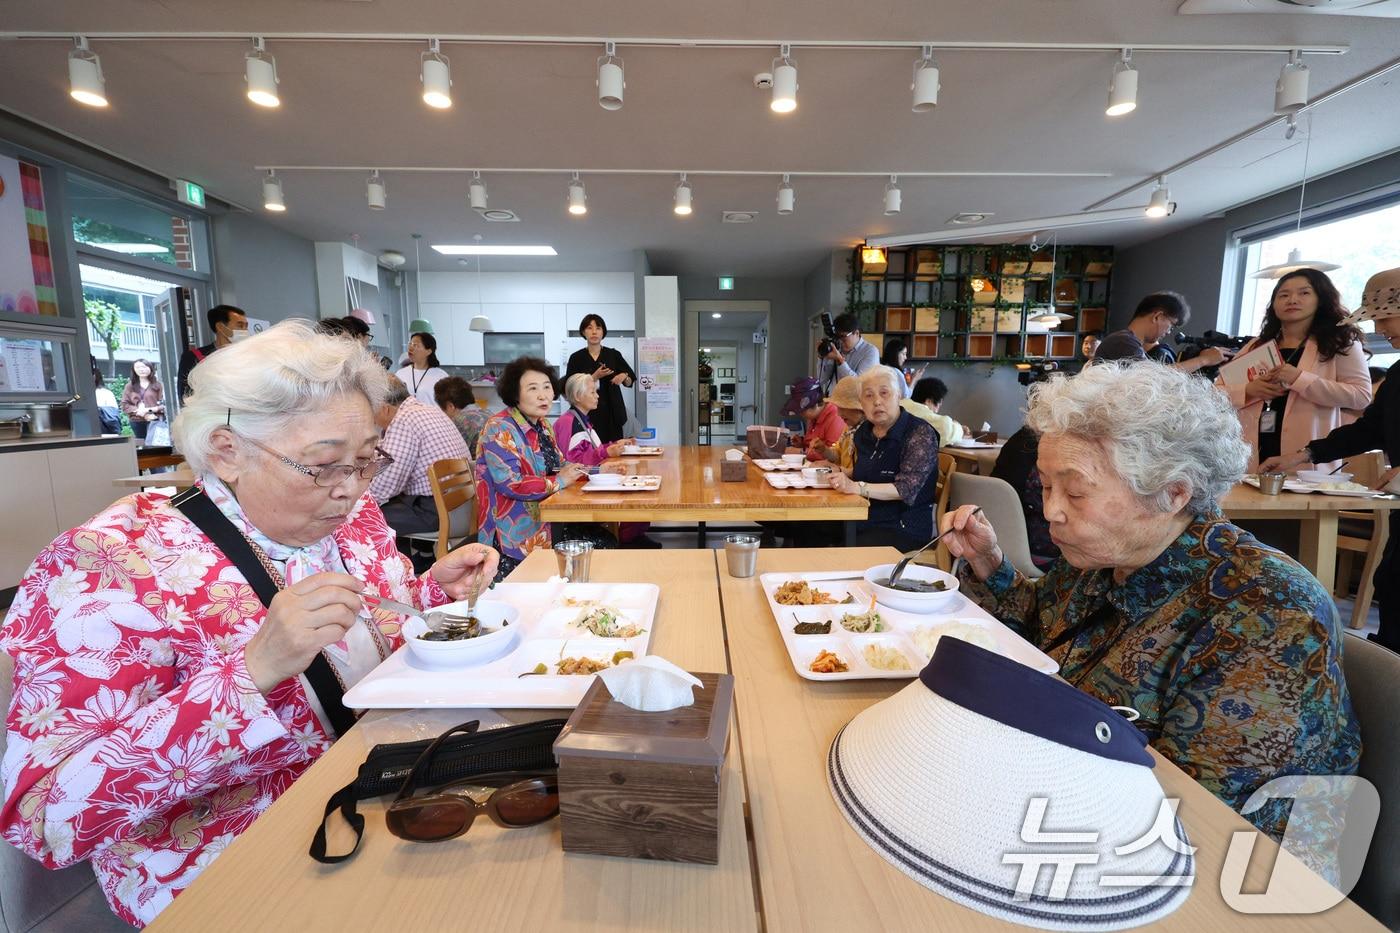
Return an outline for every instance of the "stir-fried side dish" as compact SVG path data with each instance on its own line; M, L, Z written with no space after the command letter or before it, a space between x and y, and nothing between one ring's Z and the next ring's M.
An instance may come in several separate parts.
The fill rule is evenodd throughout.
M889 646L876 644L869 644L864 647L862 652L864 660L870 667L880 670L909 670L910 666L902 652L895 648Z
M827 620L820 622L800 622L794 626L793 630L795 634L800 635L830 634L831 621Z
M809 670L815 673L831 674L836 673L844 673L849 670L848 665L838 656L823 649L816 657L809 666Z
M840 618L840 622L843 627L854 633L870 633L884 631L884 624L877 610L873 608L863 613L845 613Z
M645 630L636 625L625 622L618 609L600 605L581 614L573 624L601 637L618 638L629 638L642 634Z
M793 580L780 585L774 597L775 601L783 605L814 605L835 604L836 600L828 593L814 588L805 580Z
M563 675L590 675L612 666L606 661L583 657L578 658L566 657L555 663L556 674Z

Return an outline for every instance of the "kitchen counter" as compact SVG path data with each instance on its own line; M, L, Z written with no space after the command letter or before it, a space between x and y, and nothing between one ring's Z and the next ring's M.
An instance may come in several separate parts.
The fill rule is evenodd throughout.
M66 436L44 436L24 437L20 439L0 441L0 454L12 451L29 451L108 444L121 444L129 442L133 439L122 435L104 434L104 435L80 437Z

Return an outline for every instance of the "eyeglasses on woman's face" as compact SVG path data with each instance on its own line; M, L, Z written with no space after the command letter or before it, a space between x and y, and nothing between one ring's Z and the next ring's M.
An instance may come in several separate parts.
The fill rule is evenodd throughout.
M356 476L362 482L368 482L384 468L394 462L393 457L379 447L375 448L375 457L367 459L359 459L353 464L336 464L321 466L309 466L290 459L273 449L251 438L244 437L251 443L290 468L311 478L316 487L333 488Z

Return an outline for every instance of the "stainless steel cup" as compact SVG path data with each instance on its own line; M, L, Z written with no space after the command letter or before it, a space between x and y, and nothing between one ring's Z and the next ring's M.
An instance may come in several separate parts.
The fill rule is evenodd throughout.
M1279 495L1282 491L1286 476L1284 473L1278 472L1272 473L1260 473L1258 478L1259 482L1259 489L1262 494L1273 496Z
M748 578L753 576L756 570L758 552L760 545L760 536L752 534L731 534L726 536L724 545L729 576L736 578Z
M593 544L587 541L577 540L567 540L555 544L553 549L558 563L559 576L570 582L589 582L591 556L593 552Z

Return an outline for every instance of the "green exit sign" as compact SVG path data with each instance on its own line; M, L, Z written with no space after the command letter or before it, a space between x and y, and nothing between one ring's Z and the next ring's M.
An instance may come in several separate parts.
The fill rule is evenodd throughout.
M734 290L734 278L730 276L720 276L718 280L719 284L719 290Z
M182 203L203 209L206 205L205 192L202 186L190 181L177 179L176 186L178 200Z

